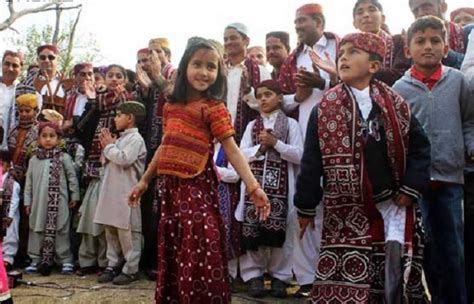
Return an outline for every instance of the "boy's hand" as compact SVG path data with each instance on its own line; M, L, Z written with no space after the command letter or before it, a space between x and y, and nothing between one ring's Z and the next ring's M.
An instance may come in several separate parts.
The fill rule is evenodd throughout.
M112 135L109 129L105 128L103 128L100 133L99 138L102 148L105 148L107 145L115 143L116 139Z
M399 206L403 206L407 207L411 206L416 202L415 199L407 195L402 193L398 193L395 197L394 199L395 203L399 205Z
M24 209L25 214L28 218L30 216L31 212L31 206L25 206Z
M303 237L308 226L310 226L310 228L314 230L315 228L314 218L310 217L311 218L298 217L298 222L300 230L299 239L301 240Z
M77 201L71 200L68 205L69 209L75 209L77 206Z
M272 134L272 130L271 129L268 129L261 131L259 135L259 140L260 144L266 146L267 148L270 147L274 147L278 141L276 137Z

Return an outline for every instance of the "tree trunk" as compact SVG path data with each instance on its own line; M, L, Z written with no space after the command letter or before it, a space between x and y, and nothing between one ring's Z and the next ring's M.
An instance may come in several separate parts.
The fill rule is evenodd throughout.
M67 51L66 60L65 60L63 69L66 70L69 66L72 60L72 55L71 55L73 47L74 47L74 39L75 33L78 23L80 19L80 14L81 16L82 9L79 9L76 19L73 24L70 31L68 46Z
M62 12L62 9L60 8L60 4L56 4L56 19L55 28L51 43L54 45L58 45L59 40L60 28L60 20Z

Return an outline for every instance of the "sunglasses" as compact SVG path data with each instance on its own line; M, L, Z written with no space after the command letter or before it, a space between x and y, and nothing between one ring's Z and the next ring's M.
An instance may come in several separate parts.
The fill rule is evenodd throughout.
M56 59L56 56L52 55L47 55L49 56L44 55L40 55L39 58L40 60L45 61L47 58L50 61L52 61Z

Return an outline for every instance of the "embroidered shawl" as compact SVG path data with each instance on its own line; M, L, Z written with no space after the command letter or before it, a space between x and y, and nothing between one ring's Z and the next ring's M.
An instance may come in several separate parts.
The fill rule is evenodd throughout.
M312 293L313 302L319 303L336 299L342 302L351 300L358 303L384 303L384 231L383 220L372 199L372 192L364 157L364 141L361 130L362 124L356 102L349 88L342 83L326 93L318 109L318 133L326 182L324 190L324 210L323 231L320 257L317 268L317 276ZM405 170L411 112L407 104L387 86L380 81L374 80L370 87L372 100L381 108L384 119L387 144L387 152L394 179L398 187ZM421 283L422 267L422 251L421 224L419 214L413 206L407 209L406 233L403 262L403 298L410 303L428 303Z
M282 159L279 154L274 148L270 148L266 153L264 159L260 161L254 161L249 164L253 174L262 187L269 199L271 206L269 218L262 222L259 221L254 204L250 200L247 194L245 195L244 214L244 220L242 232L242 242L244 249L257 251L259 246L264 246L281 248L285 241L286 225L286 221L288 209L288 165L287 161ZM276 138L286 143L289 132L288 125L288 118L281 110L278 115L272 132ZM264 130L263 120L260 115L255 121L252 131L252 137L253 145L259 145L258 134Z
M32 123L27 125L20 125L16 127L10 132L8 140L8 144L10 152L12 156L12 162L13 164L10 170L11 173L20 184L22 185L24 182L29 160L27 156L28 148L37 140L38 136L38 125L36 121Z

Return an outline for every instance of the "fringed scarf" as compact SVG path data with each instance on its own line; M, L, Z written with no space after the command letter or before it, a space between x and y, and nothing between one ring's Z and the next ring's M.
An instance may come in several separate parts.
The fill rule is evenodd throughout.
M2 180L3 176L3 172L4 171L0 170L0 210L1 214L0 231L0 239L2 240L6 236L6 232L8 228L6 219L8 218L10 209L14 185L15 181L13 177L9 173L6 179Z
M11 173L20 184L24 184L25 176L27 170L28 162L27 154L29 146L37 140L38 136L38 125L36 121L32 121L28 123L24 123L20 122L19 126L15 128L10 132L8 140L9 149L12 154L12 161L13 165L10 170Z
M50 149L46 149L39 147L36 153L37 158L41 160L50 159L48 189L48 201L46 221L45 226L43 243L41 247L41 260L40 265L49 267L53 264L55 249L55 239L57 228L57 218L60 200L60 177L62 165L62 157L63 153L61 149L57 148Z
M241 76L239 95L237 104L237 108L236 115L234 123L235 133L236 131L235 139L237 144L240 144L241 139L248 123L254 119L258 116L258 112L250 108L247 103L243 99L245 90L249 85L255 89L260 82L260 72L258 64L254 61L248 58L244 62L243 70Z
M74 113L74 109L76 105L77 99L79 96L80 94L77 90L77 89L72 92L68 93L66 97L64 115L64 120L69 120L73 119Z
M246 194L245 196L243 232L242 246L248 250L258 250L258 246L266 246L270 247L281 248L285 242L286 222L288 207L288 165L287 161L282 159L279 154L273 147L266 151L264 160L251 162L250 167L255 177L262 187L269 199L271 207L269 216L264 222L259 222L255 207ZM276 119L272 134L279 140L286 143L289 131L288 126L288 118L284 113L280 111ZM258 135L261 131L265 130L262 117L258 116L252 129L252 137L253 145L259 145Z
M116 97L114 92L107 91L101 94L97 95L97 108L99 112L99 121L95 131L88 157L85 168L85 176L99 178L100 174L99 170L101 167L100 156L101 158L102 149L99 138L102 128L109 128L112 132L115 127L114 120L116 113L116 108L122 103L130 98L127 92Z
M364 157L364 142L358 108L349 88L342 84L334 88L325 95L319 107L318 116L318 133L326 182L324 190L324 209L323 232L320 257L317 268L317 276L312 293L312 302L317 303L326 303L330 301L365 303L384 303L384 270L385 246L383 220L372 199L372 192ZM386 85L376 80L371 83L370 90L372 99L381 108L384 119L387 142L387 151L395 181L400 187L400 181L405 171L409 129L411 113L407 104ZM406 235L403 262L403 298L408 303L428 303L421 281L423 249L421 223L417 206L407 208Z

